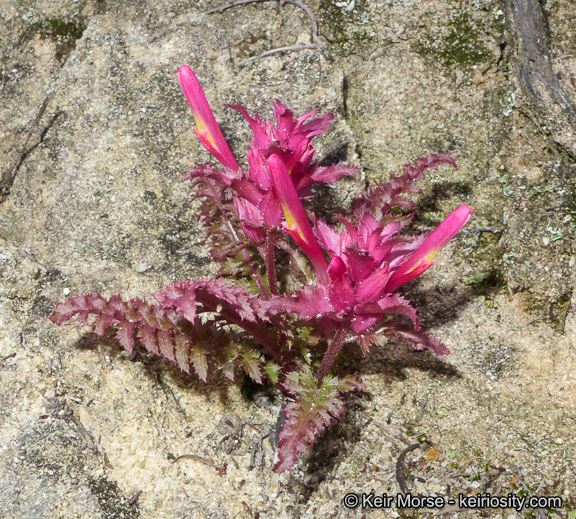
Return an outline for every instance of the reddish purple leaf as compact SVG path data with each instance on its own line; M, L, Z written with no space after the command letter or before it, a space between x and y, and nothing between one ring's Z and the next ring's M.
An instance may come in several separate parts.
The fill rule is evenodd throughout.
M118 322L116 337L119 341L122 346L126 349L128 353L132 354L135 346L134 341L134 334L136 327L136 322L124 321L119 323Z

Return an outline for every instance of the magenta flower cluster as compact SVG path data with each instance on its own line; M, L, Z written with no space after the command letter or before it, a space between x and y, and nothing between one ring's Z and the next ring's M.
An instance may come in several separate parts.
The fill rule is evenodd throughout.
M467 205L459 206L429 235L413 236L403 231L411 224L413 201L408 196L419 191L415 184L426 169L434 169L440 164L456 164L448 154L431 155L405 167L402 174L362 192L353 199L350 211L336 211L337 226L329 224L305 209L301 201L314 195L313 184L335 182L342 177L357 174L359 167L342 164L322 166L315 160L312 139L328 129L334 116L311 111L297 118L279 100L274 103L275 124L250 115L242 106L229 105L245 117L253 133L246 167L240 167L225 139L196 76L187 65L176 72L184 94L192 110L200 142L221 164L201 164L183 178L191 181L195 197L203 198L200 218L205 224L212 257L222 266L218 278L178 282L153 294L157 305L140 300L125 301L118 295L106 299L99 295L77 296L59 304L51 318L58 326L76 314L83 322L92 324L99 336L112 326L120 343L131 353L138 341L151 353L163 355L188 372L190 365L204 381L207 376L206 356L213 353L223 373L232 380L236 369L242 369L258 383L267 377L292 400L283 410L286 416L274 470L280 472L291 468L302 451L344 411L342 392L364 388L356 375L341 371L336 362L346 343L357 343L366 356L371 346L383 344L388 336L410 340L416 349L429 348L441 356L449 352L440 340L423 332L415 309L396 291L434 265L436 255L462 228L473 214ZM289 256L290 269L279 265L279 248Z

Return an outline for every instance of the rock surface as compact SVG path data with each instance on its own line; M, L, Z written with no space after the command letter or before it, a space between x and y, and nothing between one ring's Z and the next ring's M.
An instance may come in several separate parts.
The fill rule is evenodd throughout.
M106 518L391 517L408 511L346 509L341 500L347 492L400 493L397 461L408 444L421 443L403 461L406 480L413 493L444 496L480 492L562 496L559 518L576 509L576 318L575 314L576 134L562 111L544 91L535 105L517 81L518 46L509 9L494 1L310 1L324 48L270 55L239 68L239 61L273 48L310 42L310 21L302 9L273 2L247 5L208 15L218 2L170 0L0 0L0 146L3 201L0 205L0 519ZM67 295L94 292L142 298L169 282L211 274L211 266L186 186L178 181L193 162L209 158L195 140L192 119L172 72L185 62L195 68L233 150L241 155L249 137L247 125L222 103L240 103L268 117L275 97L300 114L314 107L337 114L335 126L319 145L319 156L363 165L362 178L343 182L332 197L343 202L364 183L385 179L405 163L432 152L452 152L460 168L443 168L427 175L419 201L418 229L432 229L457 205L469 203L476 216L467 229L439 255L437 265L405 291L419 306L425 326L448 345L453 355L440 359L395 341L364 359L350 351L368 388L364 394L349 399L346 419L329 431L291 474L278 479L269 471L273 453L262 433L276 422L278 407L257 405L243 396L241 385L226 381L212 370L207 385L156 358L126 356L110 336L100 340L76 323L57 328L46 318ZM575 2L550 0L544 6L550 32L551 64L570 100L576 102ZM459 517L512 517L514 510L472 510ZM249 470L253 450L262 463ZM414 510L415 518L430 515L430 510Z

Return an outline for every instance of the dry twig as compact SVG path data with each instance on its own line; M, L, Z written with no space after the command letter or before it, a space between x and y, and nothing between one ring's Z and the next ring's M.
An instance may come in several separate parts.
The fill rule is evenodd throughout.
M190 459L201 463L211 467L216 467L216 464L212 461L206 458L204 458L200 456L192 454L186 454L180 456L173 460L173 464L183 459Z
M418 443L414 443L416 444L409 445L400 455L397 461L396 466L396 478L403 494L406 494L410 492L406 479L404 467L404 459L408 453L415 450L422 446Z
M317 21L314 15L306 5L298 0L280 0L280 6L287 4L291 4L299 8L304 11L310 20L311 24L311 39L312 43L308 44L298 44L271 49L255 56L245 59L238 63L238 67L242 67L248 63L273 54L284 52L289 52L310 49L318 49L324 46L324 43L319 40L318 27ZM254 3L275 2L279 0L242 0L210 10L206 14L222 13L228 9Z

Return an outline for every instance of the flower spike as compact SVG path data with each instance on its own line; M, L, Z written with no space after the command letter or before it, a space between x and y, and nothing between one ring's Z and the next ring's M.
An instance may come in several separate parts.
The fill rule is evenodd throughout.
M293 182L283 161L278 155L272 154L268 160L268 164L270 172L270 177L277 195L280 200L286 221L284 226L298 246L303 250L310 260L321 282L326 283L328 280L326 260L315 237Z
M239 167L232 152L229 147L215 118L200 84L192 69L188 66L184 65L176 72L183 92L192 111L196 125L195 132L203 146L209 151L226 167L236 171Z
M436 255L466 224L473 214L468 205L462 205L453 211L432 233L412 255L392 276L386 286L386 291L392 293L406 283L417 277L434 264Z

